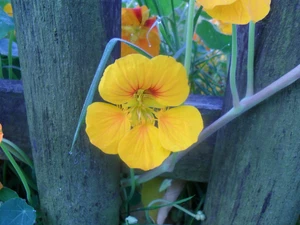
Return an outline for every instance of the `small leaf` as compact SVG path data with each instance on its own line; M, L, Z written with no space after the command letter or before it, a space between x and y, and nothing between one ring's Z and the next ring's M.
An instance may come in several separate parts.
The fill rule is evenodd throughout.
M163 181L163 178L157 177L143 184L141 192L142 200L143 205L146 207L154 200L162 198L164 196L164 192L159 192L159 188L161 185ZM158 209L154 210L150 210L149 213L149 214L153 221L156 221L157 217ZM159 205L160 204L155 204L151 206Z
M25 200L19 198L15 198L7 201L3 204L1 205L0 210L0 216L1 220L0 221L0 225L33 225L35 221L36 217L36 211L30 206L25 202Z
M165 191L168 187L170 187L172 183L172 179L164 179L159 189L159 192Z
M231 48L230 47L231 40L231 36L225 35L217 31L211 23L205 20L202 20L201 23L199 23L196 29L196 32L208 48L221 50L224 52L230 52Z
M6 36L9 31L14 30L14 23L13 18L9 16L4 12L2 8L0 8L0 38L2 38Z
M17 193L14 191L6 187L3 187L0 191L0 201L5 202L10 199L14 198L18 198L19 197Z
M157 9L153 0L146 0L145 2L150 11L150 15L168 16L172 13L172 7L171 0L164 0L156 1L158 7L161 15L158 13ZM173 0L174 6L174 8L178 7L181 3L182 5L182 0Z

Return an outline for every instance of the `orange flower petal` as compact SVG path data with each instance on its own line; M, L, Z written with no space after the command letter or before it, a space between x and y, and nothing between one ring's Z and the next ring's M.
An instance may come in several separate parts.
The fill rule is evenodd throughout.
M201 5L206 9L211 9L215 7L216 6L224 5L228 5L233 3L237 1L238 0L196 0L196 4L199 8Z
M0 123L0 143L1 143L3 138L2 125Z
M142 23L143 25L143 19L146 20L149 16L149 10L146 8L148 7L142 6L144 7L128 8L122 8L121 14L122 18L121 23L122 25L131 26L140 26Z
M121 159L131 168L138 168L144 170L149 170L161 165L164 160L169 156L170 152L164 149L161 145L158 136L158 129L150 124L144 124L135 127L128 133L125 136L120 142L118 150Z
M205 11L211 16L216 19L222 20L222 21L226 23L241 24L246 24L250 22L251 21L257 22L261 20L269 13L271 0L267 0L259 1L257 0L238 0L228 5L218 5L213 8L205 8Z
M237 24L245 24L249 23L251 19L248 13L241 0L239 0L229 5L225 5L217 6L212 9L205 9L206 12L215 19L222 20L223 22Z
M151 76L151 85L148 91L159 104L166 106L177 106L183 103L186 99L188 97L189 91L188 81L185 68L173 58L166 56L160 55L151 59L152 63L152 69L150 66L149 69Z
M261 1L255 0L241 0L241 1L248 13L251 19L251 21L257 22L261 20L266 17L270 10L270 8L271 0L259 0Z
M3 9L8 15L12 17L13 15L13 11L11 3L9 3L5 5Z
M126 40L138 46L153 56L159 55L160 44L160 40L157 28L151 26L155 23L156 19L155 17L149 18L149 9L145 6L134 8L122 8L122 30L121 35L122 39ZM121 43L121 57L125 56L129 54L138 53L126 44Z
M136 31L129 32L125 31L122 30L122 39L126 40L138 46L144 50L148 53L153 56L157 56L159 54L160 48L160 38L156 28L152 28L150 32L148 27L141 27L138 32ZM121 57L123 57L127 55L136 53L138 52L126 44L125 43L121 43Z
M203 128L203 121L201 115L198 110L194 107L190 106L182 106L174 108L164 111L160 111L157 116L158 118L159 138L161 143L164 148L169 150L173 152L181 151L186 149L198 140L198 136Z
M117 154L117 150L119 141L125 136L125 134L129 132L130 128L130 122L126 114L119 108L112 105L105 103L97 102L90 105L87 110L86 121L86 133L87 133L91 143L102 150L104 152L108 154Z
M151 74L149 73L149 69L150 59L138 54L133 54L121 58L115 61L115 63L107 67L101 80L99 86L99 91L102 98L106 101L116 104L122 104L131 100L135 92L140 89L146 89L150 86L149 80L151 80Z

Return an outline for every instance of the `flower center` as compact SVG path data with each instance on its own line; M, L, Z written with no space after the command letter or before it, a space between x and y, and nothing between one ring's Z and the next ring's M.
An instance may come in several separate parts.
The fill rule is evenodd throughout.
M133 95L133 99L129 102L123 105L123 108L127 109L131 119L131 123L133 127L134 126L147 123L153 124L155 123L155 119L154 115L155 113L154 109L153 109L146 104L145 105L145 100L149 99L150 95L146 93L145 94L145 90L140 89Z

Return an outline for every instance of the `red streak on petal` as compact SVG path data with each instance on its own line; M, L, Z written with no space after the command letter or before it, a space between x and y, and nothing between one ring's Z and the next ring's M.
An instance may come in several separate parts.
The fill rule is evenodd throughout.
M142 22L142 11L141 7L137 7L139 8L133 8L133 11L136 17L141 24Z
M160 93L159 90L160 89L152 88L154 87L150 88L147 90L148 93L155 97L158 97Z
M154 23L156 22L156 18L154 17L152 17L147 20L145 22L144 26L150 28L151 28ZM157 32L157 27L156 26L152 28L154 29L152 30L156 30Z

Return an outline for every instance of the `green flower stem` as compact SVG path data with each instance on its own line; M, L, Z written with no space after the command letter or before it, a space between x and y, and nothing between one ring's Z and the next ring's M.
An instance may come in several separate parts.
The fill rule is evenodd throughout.
M156 200L155 200L150 203L149 203L148 207L150 207L156 203L159 203L172 204L172 205L171 206L176 208L180 210L194 218L199 221L200 220L204 220L204 218L199 215L202 215L202 213L199 213L195 214L186 209L181 206L177 204L173 204L172 203L172 202L162 199L158 199ZM148 209L146 212L148 216Z
M193 38L192 40L193 34L193 24L194 14L195 0L189 0L189 5L187 23L187 28L186 41L185 57L184 66L188 75L189 75L191 63L192 48L192 44Z
M253 88L254 83L253 78L254 80L254 56L255 38L255 24L252 20L249 24L249 28L248 45L248 49L247 68L247 84L246 97L252 96L254 93L254 86Z
M2 57L0 53L0 79L3 79L4 78L3 74L2 65Z
M134 169L130 168L130 175L131 185L131 189L129 195L127 199L127 202L129 202L132 198L134 194L135 190L135 183L136 185L135 180L135 178Z
M179 42L178 33L176 21L175 15L174 4L174 0L171 0L172 11L173 23L170 24L172 24L172 28L174 36L176 48L177 51L179 48Z
M281 90L286 87L290 85L300 78L300 63L299 65L263 89L255 94L249 97L243 99L240 103L240 107L234 108L234 107L221 117L203 130L200 134L197 142L187 149L187 150L179 152L175 160L172 156L171 156L166 159L162 165L156 168L141 175L137 178L136 183L142 183L152 179L160 175L165 172L173 172L176 163L189 152L193 149L200 143L225 125L245 112L268 98ZM123 185L129 185L131 181L123 182Z
M9 73L9 79L13 79L12 62L12 51L13 35L14 31L10 31L9 34L9 38L8 53L8 63L9 69L8 67Z
M23 150L22 150L16 145L12 142L4 138L3 139L2 141L4 145L5 143L9 149L10 152L21 161L25 163L26 164L32 168L30 169L34 169L33 163L31 159L25 154Z
M75 132L69 154L72 154L73 148L74 150L75 143L78 137L80 129L83 123L84 123L87 107L92 103L93 99L101 78L106 67L106 65L109 59L111 59L111 54L116 44L116 43L121 42L125 43L140 53L149 58L153 57L150 55L145 51L139 47L129 42L119 38L112 38L107 44L104 51L95 74L87 95L82 109L80 115Z
M0 142L0 147L1 147L4 153L11 163L19 176L23 185L25 189L28 202L32 205L33 204L31 198L31 192L26 179L23 173L23 172L12 156L8 149L1 143Z
M193 21L193 31L195 32L196 27L197 23L198 20L202 12L203 6L200 6L200 7L197 11Z
M232 44L231 59L230 74L229 76L230 86L233 102L233 107L238 107L239 105L239 97L236 84L236 76L237 58L237 31L236 26L234 23L232 26Z

